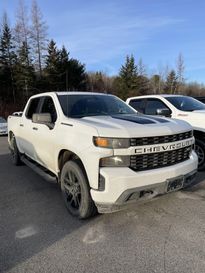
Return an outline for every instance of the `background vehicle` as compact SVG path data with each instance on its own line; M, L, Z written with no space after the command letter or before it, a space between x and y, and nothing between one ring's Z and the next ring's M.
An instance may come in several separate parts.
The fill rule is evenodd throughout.
M157 115L175 118L177 119L184 120L188 122L193 126L194 130L194 134L196 141L195 145L195 149L199 159L199 170L205 170L205 104L191 97L178 95L149 95L147 96L143 96L128 98L126 102L135 109L140 112L147 115Z
M8 134L7 121L2 117L0 117L0 135L7 135Z
M198 162L197 157L193 149L194 140L191 126L186 122L160 118L148 118L137 114L136 111L115 96L96 93L68 92L52 92L31 97L26 106L22 116L10 116L8 120L9 130L8 140L14 164L19 165L22 161L49 180L57 180L61 186L63 198L70 213L80 218L86 218L94 214L97 206L98 212L110 212L118 210L138 200L150 199L157 195L180 189L189 185L194 181Z

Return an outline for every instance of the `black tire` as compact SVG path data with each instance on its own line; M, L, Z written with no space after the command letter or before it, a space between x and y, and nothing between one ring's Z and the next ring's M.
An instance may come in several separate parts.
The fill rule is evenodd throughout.
M15 166L19 166L22 165L22 162L20 158L20 153L17 146L15 136L13 135L11 136L10 145L10 149L11 153L12 161Z
M61 188L64 201L67 208L72 215L80 219L85 219L95 215L97 211L96 207L91 197L90 192L90 188L88 182L87 177L82 167L78 162L74 161L69 161L64 164L61 173Z
M195 152L197 153L199 162L198 166L198 170L201 171L205 170L205 144L202 140L196 139L195 144Z

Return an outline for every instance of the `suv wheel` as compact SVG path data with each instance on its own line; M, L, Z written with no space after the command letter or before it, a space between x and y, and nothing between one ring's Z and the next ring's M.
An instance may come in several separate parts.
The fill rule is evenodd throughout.
M197 153L198 157L198 170L200 171L205 170L205 146L204 142L198 139L196 139L195 146L195 152Z

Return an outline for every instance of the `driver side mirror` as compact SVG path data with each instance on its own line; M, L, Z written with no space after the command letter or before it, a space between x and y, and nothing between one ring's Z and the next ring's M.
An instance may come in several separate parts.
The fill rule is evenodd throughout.
M40 124L44 124L50 128L48 129L52 129L54 128L54 124L52 122L52 118L50 113L41 113L39 114L33 114L32 118L32 122L35 123Z
M157 115L168 117L171 117L171 110L167 108L159 108L161 109L157 109L156 112Z

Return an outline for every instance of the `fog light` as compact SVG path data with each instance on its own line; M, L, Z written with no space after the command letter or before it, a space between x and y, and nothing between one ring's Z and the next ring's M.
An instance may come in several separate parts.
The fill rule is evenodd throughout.
M130 165L130 156L113 156L115 157L111 157L101 158L100 161L100 166L103 167L129 167Z

